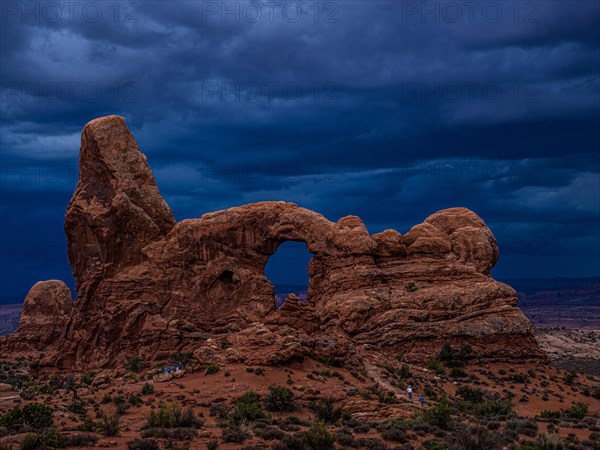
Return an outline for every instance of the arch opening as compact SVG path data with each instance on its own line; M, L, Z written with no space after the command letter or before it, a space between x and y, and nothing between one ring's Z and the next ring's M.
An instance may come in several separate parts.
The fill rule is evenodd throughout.
M313 255L307 249L306 243L294 241L285 241L278 246L276 252L270 256L265 266L264 273L274 287L275 292L276 308L281 307L289 294L294 294L298 296L301 301L305 301L308 296L309 275L308 270L309 263Z

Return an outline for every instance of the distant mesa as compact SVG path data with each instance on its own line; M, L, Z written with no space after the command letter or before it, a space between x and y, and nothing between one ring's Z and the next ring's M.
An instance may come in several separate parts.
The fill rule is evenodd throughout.
M78 369L120 366L134 355L155 362L180 351L192 354L199 363L243 361L253 364L279 364L309 356L342 364L354 364L379 353L404 356L406 361L427 359L446 342L458 345L468 343L479 358L511 359L544 357L534 338L531 324L518 307L514 289L491 278L490 273L498 258L498 248L492 232L476 214L462 207L438 211L403 235L392 229L372 236L358 217L347 216L334 223L317 213L287 202L261 202L210 213L176 223L170 208L160 194L147 160L121 117L110 116L90 121L82 131L79 180L65 216L69 260L77 283L77 301L72 305L65 284L59 281L38 282L27 296L17 332L0 339L2 357L44 354L39 365ZM304 241L311 255L307 301L291 297L277 310L274 288L263 272L268 259L284 241Z

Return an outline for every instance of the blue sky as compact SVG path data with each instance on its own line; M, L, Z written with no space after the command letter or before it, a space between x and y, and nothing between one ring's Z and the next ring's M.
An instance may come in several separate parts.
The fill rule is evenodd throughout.
M456 206L470 207L486 221L498 239L502 256L493 273L498 278L579 276L600 275L600 28L600 7L597 1L430 2L398 1L265 2L210 1L162 2L1 2L0 59L1 241L0 302L20 301L35 281L57 277L72 284L63 229L64 212L77 180L77 160L80 130L91 118L111 114L123 114L152 167L160 189L179 220L222 208L263 200L290 200L335 220L350 213L361 217L372 234L392 227L403 233L439 209ZM287 278L294 266L272 276Z

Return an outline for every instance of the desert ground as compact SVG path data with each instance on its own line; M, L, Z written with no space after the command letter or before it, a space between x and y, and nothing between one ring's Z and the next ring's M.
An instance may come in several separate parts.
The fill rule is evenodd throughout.
M175 355L165 364L173 364L179 359L186 363L185 370L162 382L163 364L146 368L143 361L132 359L129 366L108 371L69 374L52 372L38 373L26 360L6 362L1 365L0 422L0 449L73 448L160 449L325 449L332 448L403 449L600 449L600 379L594 365L586 368L582 360L598 361L597 331L538 330L536 337L552 360L542 363L515 362L511 364L472 359L467 349L447 349L421 366L383 357L373 366L352 368L332 367L327 362L306 359L284 366L266 367L237 365L197 367L183 355ZM553 367L566 356L576 358L585 373ZM414 390L411 401L405 391L410 384ZM424 406L418 401L424 394Z

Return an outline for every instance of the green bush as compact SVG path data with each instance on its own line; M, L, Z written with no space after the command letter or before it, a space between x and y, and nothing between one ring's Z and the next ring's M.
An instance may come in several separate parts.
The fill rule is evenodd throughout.
M211 365L208 365L205 371L205 375L210 375L215 374L219 372L220 368L218 365L214 364L209 364Z
M263 410L260 404L260 396L256 393L252 391L249 391L234 401L235 405L233 409L229 414L229 421L231 425L238 426L242 424L254 422L254 421L269 418L268 414Z
M542 410L540 414L541 419L542 418L546 418L550 419L551 418L555 418L557 419L561 417L561 413L560 411Z
M53 423L52 414L52 408L48 406L38 403L32 403L24 406L23 407L17 406L8 411L0 417L0 426L3 426L13 431L19 431L24 427L28 427L34 429L42 429L52 427Z
M467 377L467 374L462 368L458 367L453 367L450 371L449 376L453 378L463 378Z
M338 407L337 409L335 406L335 402L333 398L325 398L315 402L311 402L308 407L317 414L317 418L321 421L328 423L332 423L336 422L342 418L343 412L342 408Z
M473 407L471 412L477 417L488 416L497 416L508 415L513 412L512 405L510 401L501 399L495 399L491 400L488 400L480 404L475 404Z
M533 421L528 419L522 418L514 418L506 422L506 428L514 431L519 434L528 436L533 437L537 435L538 425Z
M484 450L498 449L503 447L502 436L500 433L495 433L491 432L485 428L481 427L465 426L467 427L459 427L458 429L454 430L450 439L451 441L450 447L456 449L463 449L467 450L472 449L480 449Z
M307 447L312 450L328 450L332 449L335 441L335 436L328 432L323 421L315 421L312 425L310 430L304 434L304 440Z
M146 363L142 360L142 358L136 355L136 356L131 357L129 360L129 369L133 372L137 373L144 369L146 367Z
M563 381L567 384L569 385L577 378L577 374L575 372L571 371L570 371L563 377Z
M409 292L414 292L418 290L418 288L415 283L416 282L410 282L405 285L405 289Z
M91 371L81 376L81 380L80 380L82 384L91 385L96 375L96 373L92 371Z
M207 450L217 450L219 446L219 444L217 440L210 440L207 444Z
M128 450L161 450L158 444L155 440L149 439L136 439L133 441L128 442Z
M296 409L296 405L294 401L294 394L290 389L273 384L269 388L269 392L264 400L264 404L267 410L272 411L292 411Z
M45 449L48 447L52 447L56 448L60 446L60 434L55 430L50 428L38 433L27 433L20 443L20 450L38 450Z
M442 365L437 359L433 358L429 360L428 359L426 366L428 369L434 371L436 374L441 375L445 375L446 371Z
M483 403L485 394L482 390L468 386L460 386L457 391L457 395L465 401L471 403Z
M564 417L571 419L584 419L588 412L588 405L581 403L577 403L564 411Z
M545 434L543 435L539 435L536 441L526 443L517 449L519 450L562 450L566 447L563 442L558 435L549 435Z
M194 439L197 435L197 430L194 428L149 428L141 431L142 438L158 438L170 440L190 440Z
M99 413L99 421L97 425L99 429L104 436L109 437L118 436L120 429L120 415L117 413L109 414L103 413Z
M147 383L144 384L142 388L142 395L150 395L154 393L155 393L155 389L153 385L147 382Z
M233 443L242 443L250 437L245 431L236 426L232 426L223 429L222 434L222 438L224 442Z
M181 407L175 404L168 404L162 403L156 411L151 411L149 415L146 416L147 422L145 428L201 428L203 423L191 407L182 410Z
M443 344L443 345L439 355L439 360L445 363L449 367L460 367L464 366L465 362L472 356L472 347L468 344L463 344L458 351L456 350L448 343Z
M445 395L436 405L423 413L423 421L431 425L436 426L444 430L449 429L452 423L451 416L451 412L450 403L447 397Z

